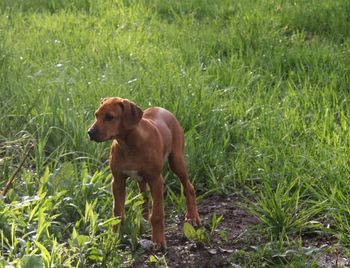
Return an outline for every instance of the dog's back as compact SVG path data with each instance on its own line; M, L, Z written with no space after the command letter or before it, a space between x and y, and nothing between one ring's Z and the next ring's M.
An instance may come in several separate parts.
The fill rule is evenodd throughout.
M154 123L161 135L163 139L167 151L166 158L169 154L176 153L183 154L184 146L184 133L182 128L180 124L174 115L169 111L163 108L159 107L152 107L145 110L143 116L144 119L147 119Z

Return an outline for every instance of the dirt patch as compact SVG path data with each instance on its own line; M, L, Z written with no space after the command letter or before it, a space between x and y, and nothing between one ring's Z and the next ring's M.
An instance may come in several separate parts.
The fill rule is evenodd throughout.
M166 235L168 248L166 254L148 252L144 250L138 256L132 267L155 267L150 260L154 260L164 264L156 267L180 267L199 268L232 267L236 268L240 266L232 262L231 258L235 251L242 249L244 250L252 246L267 243L267 241L262 241L260 236L252 237L252 232L245 232L250 228L259 223L258 219L247 212L242 206L242 198L234 194L230 196L211 196L202 201L198 206L199 212L202 219L202 223L209 231L214 213L218 216L223 215L221 222L210 237L210 242L205 244L188 240L183 233L183 221L184 215L180 215L169 207L167 211ZM334 236L328 235L314 235L303 236L303 247L320 249L313 256L317 263L318 267L349 267L349 259L342 257L343 253L341 247L334 251L337 246L338 241ZM149 236L145 236L146 240L151 238Z
M202 218L203 224L210 229L211 221L214 213L218 216L222 215L223 217L218 227L212 235L209 245L205 245L186 240L183 236L183 227L181 222L176 223L177 229L167 232L169 248L167 255L167 259L169 267L233 267L228 258L236 248L240 248L237 238L247 230L249 226L253 225L258 223L258 219L252 216L242 209L242 205L239 196L233 195L227 197L217 196L213 196L208 198L199 205L199 212Z
M183 217L176 216L170 216L168 212L166 227L166 236L168 245L168 249L165 255L166 264L170 267L224 267L235 267L229 262L229 257L235 250L240 248L239 236L243 234L250 226L258 223L257 219L246 212L242 207L240 199L237 195L232 195L227 197L217 196L212 196L207 198L199 204L198 209L202 219L202 224L209 230L214 212L218 216L222 215L223 217L215 231L210 238L211 240L209 244L196 243L185 238L183 234ZM150 254L146 254L132 267L147 267L146 262L150 259ZM159 257L161 255L155 254Z

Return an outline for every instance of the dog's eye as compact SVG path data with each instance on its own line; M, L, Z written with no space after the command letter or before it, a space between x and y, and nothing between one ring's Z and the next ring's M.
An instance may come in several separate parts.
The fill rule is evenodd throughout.
M114 117L111 115L107 114L105 117L106 122L107 121L109 121L113 120Z

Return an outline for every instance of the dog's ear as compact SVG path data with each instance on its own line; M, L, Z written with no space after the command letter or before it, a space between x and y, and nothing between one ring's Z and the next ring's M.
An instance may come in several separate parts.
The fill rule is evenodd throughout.
M128 100L124 99L121 103L123 111L123 124L126 129L132 129L141 119L143 115L143 111L134 103Z
M100 104L102 104L109 99L110 99L110 97L106 97L102 99Z

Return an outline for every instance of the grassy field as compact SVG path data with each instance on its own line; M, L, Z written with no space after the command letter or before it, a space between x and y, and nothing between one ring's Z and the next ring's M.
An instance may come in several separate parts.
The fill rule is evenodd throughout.
M350 232L350 157L350 2L346 0L298 0L292 1L254 0L187 1L135 0L72 0L0 0L0 185L1 189L18 167L30 145L34 145L7 196L0 198L0 267L7 265L28 267L128 267L132 265L140 234L141 200L134 183L129 185L124 235L115 235L110 226L118 221L112 218L111 176L107 164L110 143L94 144L87 139L87 129L94 119L94 111L104 96L119 96L131 99L142 107L161 106L175 113L185 130L189 172L198 192L200 204L209 195L241 194L246 209L259 218L260 223L249 231L253 237L259 236L254 247L243 247L229 257L243 267L277 266L302 267L318 267L314 252L349 256ZM184 211L180 185L174 175L164 170L167 204ZM304 241L309 235L318 240L329 238L334 242L329 247L306 247ZM153 261L154 266L165 266L164 257Z

